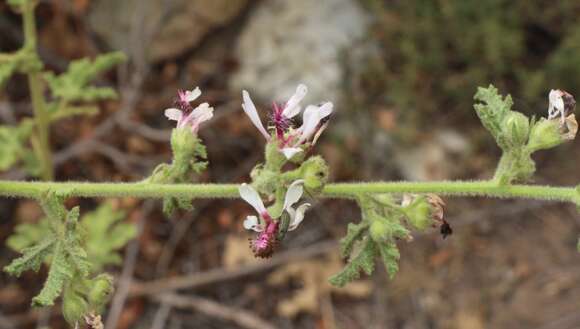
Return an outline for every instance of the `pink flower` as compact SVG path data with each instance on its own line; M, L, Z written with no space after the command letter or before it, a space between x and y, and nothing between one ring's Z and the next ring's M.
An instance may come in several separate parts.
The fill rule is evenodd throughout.
M248 216L243 224L245 229L252 230L259 233L257 237L251 242L251 246L254 253L257 257L270 257L273 253L278 243L278 239L279 221L273 219L264 205L259 193L249 185L245 183L240 186L239 191L241 197L255 209L259 216ZM293 206L301 197L303 193L303 180L297 180L289 186L284 199L283 211L287 212L290 218L289 231L295 230L304 218L304 213L311 204L305 203L294 209Z
M213 108L207 103L203 103L195 108L192 107L190 103L200 96L201 92L197 86L194 90L186 91L178 90L178 97L174 103L175 107L166 109L164 113L169 120L177 121L177 128L190 127L193 134L196 134L199 129L200 124L212 118L213 116Z
M300 102L305 96L307 92L307 87L301 83L297 88L295 94L287 101L283 107L274 102L270 118L275 134L274 135L278 142L280 151L289 159L298 153L303 151L303 145L312 138L312 144L314 144L326 126L324 120L332 113L333 103L327 102L319 106L309 105L303 113L303 121L302 126L296 129L292 128L292 118L299 114L301 110ZM242 108L256 127L269 142L272 138L272 135L270 135L262 123L256 108L251 99L248 92L244 90L242 94L243 98Z

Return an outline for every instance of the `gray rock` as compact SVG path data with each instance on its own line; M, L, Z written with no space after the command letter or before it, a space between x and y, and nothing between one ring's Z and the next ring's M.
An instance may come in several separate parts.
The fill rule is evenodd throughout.
M354 46L365 34L370 18L355 0L272 0L262 2L255 12L251 14L238 42L236 53L240 62L240 70L231 78L230 85L233 90L246 89L262 99L283 101L293 93L298 83L303 82L309 87L309 94L305 102L318 102L326 100L338 101L341 81L344 74L340 56L342 51Z
M144 48L147 53L147 58L153 62L178 56L195 47L201 39L213 30L225 25L239 15L249 0L107 0L100 0L95 2L89 15L89 23L96 34L112 48L122 50L131 51L139 40L130 40L131 28L139 19L143 19L142 31L138 31L142 40L147 40L146 34L151 32L152 38Z

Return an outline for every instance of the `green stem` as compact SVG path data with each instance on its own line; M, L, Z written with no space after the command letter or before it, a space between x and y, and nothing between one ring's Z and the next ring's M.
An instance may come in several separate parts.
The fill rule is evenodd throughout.
M36 129L39 142L38 145L38 153L41 157L42 173L43 180L53 180L53 173L52 156L50 147L49 132L49 128L50 120L43 95L43 88L41 80L41 73L37 71L32 71L27 74L36 125ZM24 47L31 49L36 53L37 42L36 25L34 14L35 6L34 1L26 1L23 7L23 16L24 38L25 40Z
M580 203L580 196L575 187L554 187L534 185L514 185L498 186L494 181L444 181L440 182L387 182L365 183L349 183L327 184L320 196L328 198L342 198L353 199L362 194L387 193L432 193L449 196L475 196L499 198L521 198ZM51 190L58 194L69 197L126 197L149 198L182 197L194 199L199 198L238 198L238 184L166 184L132 183L94 183L72 182L38 182L0 181L0 196L37 198L47 191Z

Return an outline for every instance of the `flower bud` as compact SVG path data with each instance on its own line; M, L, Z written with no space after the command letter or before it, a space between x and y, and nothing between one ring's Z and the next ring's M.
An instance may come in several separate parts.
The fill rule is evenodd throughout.
M304 186L309 190L314 193L319 193L327 182L329 173L329 169L326 163L323 158L319 156L315 156L310 158L305 162L301 165L302 177L304 180Z
M70 325L74 326L81 318L84 314L88 312L88 305L84 298L76 293L70 288L67 288L67 290L63 296L62 308L62 312L65 319Z
M412 226L419 230L423 230L427 228L432 224L431 213L431 207L429 203L424 196L420 196L414 197L409 195L405 195L402 202L403 210Z
M273 139L267 143L265 149L265 163L269 170L278 170L285 164L287 160L283 153L278 149L278 143L277 139Z
M380 218L375 218L370 226L369 231L371 238L376 242L383 242L389 239L393 235L391 230L388 224L384 219Z
M503 120L502 125L502 129L503 133L507 140L510 146L521 146L525 144L528 138L529 132L529 121L527 117L523 114L519 112L510 111Z
M98 310L107 302L109 297L113 291L113 280L111 276L106 274L102 274L91 280L91 286L87 295L90 304L92 308Z
M551 120L542 118L533 126L530 132L529 140L527 145L527 149L532 152L543 149L548 149L556 146L560 144L565 141L561 133L560 127L559 120Z
M441 198L434 194L429 194L425 196L419 196L405 195L402 202L403 210L412 225L419 230L423 230L431 226L436 227L440 227L446 223L444 219L444 208L445 204Z
M194 153L196 145L198 142L197 136L196 138L189 128L176 128L172 130L171 141L171 145L173 153L174 163L179 162L188 163L190 159L194 158Z

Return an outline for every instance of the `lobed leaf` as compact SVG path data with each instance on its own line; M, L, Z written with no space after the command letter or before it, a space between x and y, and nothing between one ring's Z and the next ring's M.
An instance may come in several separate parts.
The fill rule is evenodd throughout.
M371 238L367 238L362 242L364 245L357 255L347 263L342 271L329 278L329 282L333 285L341 287L345 286L346 284L359 278L360 278L360 272L363 271L368 275L372 274L375 267L374 258L378 252L376 243Z
M395 242L393 241L388 242L379 244L378 248L383 262L390 279L391 277L391 280L398 271L399 267L398 262L400 258L400 253Z
M367 230L369 226L367 223L358 223L360 224L349 223L347 227L347 232L346 236L341 239L340 244L340 253L342 257L348 257L351 253L355 242L363 238L364 234Z
M96 78L101 73L126 60L126 56L120 52L113 52L97 56L93 61L85 58L71 62L67 71L57 76L50 72L44 74L44 77L47 82L50 89L54 96L68 102L80 101L87 102L117 98L117 94L113 88L88 86L88 84Z
M509 95L504 98L498 93L498 89L491 85L490 84L487 88L479 87L474 97L475 100L481 102L474 104L474 108L484 127L492 134L499 146L503 149L510 147L504 139L502 128L502 123L506 115L509 114L513 103L511 96Z
M56 243L56 239L53 237L49 237L31 247L24 248L22 251L22 256L13 260L10 264L4 267L4 271L14 276L20 276L22 272L29 270L38 271L45 258L51 254Z
M110 203L104 203L94 211L86 214L81 220L81 225L84 231L86 251L95 271L105 266L112 264L120 264L121 258L117 251L119 249L126 245L126 243L137 235L137 230L134 224L124 223L122 221L125 217L125 213L119 210L115 210Z
M33 298L32 305L37 307L54 305L54 300L59 296L62 291L64 284L73 278L74 274L74 269L68 259L66 251L66 245L60 241L55 244L52 254L52 258L49 272L47 278L41 291L38 295Z
M51 234L49 226L49 222L44 218L36 223L27 223L21 224L15 227L15 231L6 241L6 245L15 251L22 252L26 248L36 244Z

